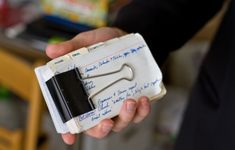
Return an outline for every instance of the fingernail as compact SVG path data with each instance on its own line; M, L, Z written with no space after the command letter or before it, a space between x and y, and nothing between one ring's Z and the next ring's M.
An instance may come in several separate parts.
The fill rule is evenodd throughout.
M74 139L73 136L72 136L68 134L67 133L66 137L63 137L64 142L69 145L72 145L74 143Z
M111 131L112 127L109 125L103 125L102 127L102 131L105 133L109 133Z
M141 109L150 110L151 112L151 108L150 104L149 99L145 98L142 100Z
M144 100L144 105L145 107L149 107L149 100L147 98L144 98L143 102Z
M135 111L135 103L133 102L128 102L127 105L127 110L128 112L132 112Z

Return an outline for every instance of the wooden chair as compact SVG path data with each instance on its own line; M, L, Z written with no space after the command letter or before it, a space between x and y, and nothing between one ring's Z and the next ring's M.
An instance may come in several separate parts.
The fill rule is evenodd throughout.
M42 109L42 99L40 91L34 72L34 67L42 63L42 61L36 61L33 65L14 56L1 49L0 50L0 83L8 88L22 99L28 102L27 121L25 129L20 129L15 131L11 131L5 128L0 128L0 150L37 150L38 139L40 132L41 121Z

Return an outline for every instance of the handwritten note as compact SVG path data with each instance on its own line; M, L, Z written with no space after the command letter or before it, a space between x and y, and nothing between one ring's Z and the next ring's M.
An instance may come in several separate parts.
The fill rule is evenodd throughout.
M139 86L138 83L134 83L128 87L127 87L124 89L120 89L100 99L98 99L97 104L97 108L99 112L95 114L94 111L89 112L83 115L79 116L79 121L81 121L85 119L89 119L92 121L94 121L99 118L106 115L112 111L110 107L119 103L121 103L126 99L130 97L135 97L135 95L142 95L143 91L146 90L157 87L161 81L162 80L154 80L154 81L147 83L146 83L143 85ZM93 116L95 115L95 117Z
M102 43L97 46L90 48L91 52L88 52L89 48L82 48L83 55L80 55L79 50L71 53L47 63L47 65L37 70L37 75L40 79L44 83L54 75L71 70L71 69L78 68L81 75L84 80L82 81L85 89L89 95L93 95L98 92L92 99L96 109L73 118L78 126L68 126L68 124L62 122L60 118L53 119L54 123L56 126L57 132L62 133L70 132L74 131L73 128L80 128L79 132L89 129L99 123L102 119L111 118L119 114L123 101L129 98L137 99L139 97L144 95L149 97L152 100L165 94L164 88L162 86L162 74L147 45L142 37L138 34L131 34L126 36ZM43 83L39 84L44 90L44 96L50 112L54 118L59 116L59 113L55 106L48 90ZM115 72L115 70L121 68L123 64L128 64L133 70L133 80L126 80L122 77L124 72L119 71ZM103 74L102 76L91 78L86 78L98 75ZM45 70L50 73L45 74ZM44 73L43 77L39 75ZM110 83L116 83L114 84L110 86ZM99 93L100 89L105 89L100 91Z

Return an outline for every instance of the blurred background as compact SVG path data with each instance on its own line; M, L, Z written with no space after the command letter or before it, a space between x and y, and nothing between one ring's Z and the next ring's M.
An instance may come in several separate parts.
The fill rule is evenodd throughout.
M151 114L144 122L137 125L133 125L118 134L112 133L106 139L99 140L80 134L76 144L72 146L65 145L61 139L59 134L57 134L51 120L34 76L33 69L37 66L43 64L49 60L46 56L44 50L48 43L54 43L63 41L71 38L81 32L104 26L110 24L115 18L120 8L130 2L130 0L0 0L0 150L34 150L38 149L45 150L106 150L110 149L115 150L127 150L131 149L138 150L148 150L152 149L161 150L172 150L174 145L187 101L188 96L195 79L202 60L209 47L226 7L219 13L191 40L187 43L179 50L172 53L164 65L162 69L168 94L161 100L152 104L152 110Z

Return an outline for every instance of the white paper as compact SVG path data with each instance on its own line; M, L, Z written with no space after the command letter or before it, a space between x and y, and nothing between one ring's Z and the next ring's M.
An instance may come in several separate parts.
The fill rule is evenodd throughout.
M76 55L79 50L53 60L45 65L35 70L45 99L54 123L58 133L72 132L71 133L84 131L96 125L102 120L106 118L111 118L118 115L123 102L125 99L130 98L136 99L143 95L147 96L152 100L162 97L166 92L162 82L162 74L147 45L142 37L138 34L130 34L123 37L114 39L91 46L87 49L83 50L83 55ZM96 109L81 115L73 118L79 130L75 130L76 126L69 126L68 124L64 124L61 119L50 94L46 86L45 82L55 75L64 72L68 71L77 67L79 70L83 78L100 74L105 74L120 69L125 64L127 64L133 68L134 76L133 81L123 80L122 76L128 76L128 71L124 69L117 73L84 80L86 90L91 95L104 88L111 83L118 79L122 79L106 89L96 95L92 99Z

